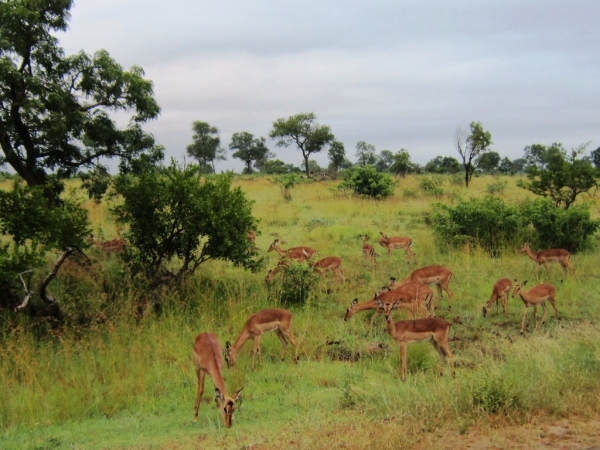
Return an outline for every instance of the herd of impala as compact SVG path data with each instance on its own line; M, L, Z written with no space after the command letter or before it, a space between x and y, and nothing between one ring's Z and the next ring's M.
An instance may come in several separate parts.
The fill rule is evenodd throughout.
M373 295L371 300L361 303L355 298L347 309L345 317L346 321L358 312L372 310L384 314L386 321L386 330L400 346L401 378L406 380L406 345L413 342L430 341L441 357L440 376L447 358L451 367L453 377L455 374L453 356L448 344L449 322L435 316L434 293L429 286L435 285L441 300L445 291L451 308L452 292L449 286L452 276L451 270L443 266L429 266L415 270L401 282L392 277L387 285ZM197 420L200 402L204 389L204 381L206 373L212 378L215 386L217 406L222 415L226 426L230 427L236 401L240 398L241 388L232 398L227 394L222 376L222 347L215 333L206 332L198 335L193 346L193 356L198 382L198 387L195 405L195 420ZM284 359L289 341L295 349L295 361L298 357L297 342L292 333L292 313L286 309L268 308L253 314L249 317L234 344L226 342L225 359L229 369L235 364L237 353L248 340L254 340L251 368L254 369L257 353L260 361L260 340L263 333L273 330L282 343L280 359ZM556 306L555 289L552 285L545 283L524 291L527 281L519 283L504 277L494 285L490 299L483 307L483 316L487 317L493 303L501 304L506 315L508 294L512 290L512 297L520 296L524 304L520 332L524 332L526 313L529 307L534 308L534 323L537 328L537 307L542 306L544 313L540 323L544 323L548 311L545 301L549 301L554 309L557 320L561 320ZM338 281L345 281L340 257L330 256L312 263L311 258L317 253L314 248L303 246L282 250L276 238L267 251L276 251L280 256L277 266L268 272L265 281L269 285L277 273L295 261L306 261L312 265L314 272L322 274L332 270ZM576 273L570 263L570 253L562 249L553 249L534 252L526 242L517 252L527 254L537 265L536 274L542 264L549 275L548 264L556 262L560 264L565 276ZM402 248L406 253L408 261L417 257L411 248L412 240L407 237L388 237L380 232L379 244L388 251L388 259L395 248ZM368 237L361 235L363 256L373 263L378 256L374 247L367 243ZM392 315L393 309L406 309L412 313L413 319L394 322ZM251 231L248 235L254 249L255 232Z

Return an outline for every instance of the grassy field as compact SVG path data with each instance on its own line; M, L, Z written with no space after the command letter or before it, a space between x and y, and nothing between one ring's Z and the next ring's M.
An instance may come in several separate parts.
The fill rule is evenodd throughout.
M68 264L50 289L65 302L68 315L84 308L100 310L93 323L40 339L16 318L0 347L0 449L108 448L348 448L459 448L443 446L484 432L493 437L502 427L520 425L533 427L548 420L597 420L600 409L600 289L596 250L576 254L571 258L578 275L563 282L560 268L552 264L550 278L542 271L535 277L535 263L514 249L494 259L478 249L449 250L438 244L423 219L434 201L448 202L484 194L488 184L498 181L488 176L474 178L469 190L448 180L445 185L446 195L437 201L423 196L416 176L401 180L393 199L378 202L350 198L333 192L334 181L297 185L289 203L283 199L278 187L264 178L240 178L236 182L254 202L254 215L261 220L256 244L269 261L262 273L251 274L221 262L206 263L189 283L182 297L165 290L160 315L150 308L139 311L147 299L124 293L118 260L92 252L96 264L90 269ZM226 430L214 403L212 381L208 378L198 422L192 422L196 383L191 354L192 341L199 332L214 331L222 342L234 341L250 313L275 305L274 294L280 280L271 288L265 287L264 274L277 263L278 254L264 252L277 235L289 247L306 244L317 249L320 257L341 256L347 280L342 285L327 274L303 309L294 310L293 331L299 342L300 362L293 364L291 346L283 363L278 361L280 342L272 332L262 338L263 363L250 371L251 343L243 348L234 369L223 369L229 393L244 386L242 406L235 412L233 428ZM365 301L392 276L403 278L413 269L402 250L395 250L390 261L377 243L379 232L412 237L419 267L438 264L452 269L453 305L449 311L445 295L436 312L451 323L450 346L455 353L456 378L436 376L439 359L430 343L412 344L408 352L408 380L400 382L397 344L386 333L382 316L370 327L371 313L360 313L347 322L342 319L353 297ZM561 323L550 314L546 324L533 331L531 310L524 335L519 334L522 300L510 298L508 318L494 309L486 320L480 310L489 297L493 283L502 277L529 279L529 286L548 281L556 287ZM104 204L88 203L95 233L105 239L116 238L117 231ZM360 234L368 234L381 257L375 267L362 258ZM502 198L513 203L531 196L510 177ZM517 449L518 437L503 444L492 439L491 444ZM373 343L383 345L378 353L369 352ZM342 342L338 345L326 345L327 340Z

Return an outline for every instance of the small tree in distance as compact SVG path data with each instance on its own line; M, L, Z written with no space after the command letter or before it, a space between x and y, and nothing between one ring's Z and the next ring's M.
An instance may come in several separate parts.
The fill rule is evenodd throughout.
M356 156L358 159L358 164L362 166L366 166L368 164L376 164L376 148L373 144L369 144L364 141L359 141L356 145Z
M209 173L214 172L214 164L215 160L225 160L225 150L220 147L220 139L218 129L205 122L199 121L194 121L192 125L193 134L192 143L186 147L187 153L194 158L200 163L200 169L205 173Z
M475 169L473 162L478 156L487 151L492 143L491 138L491 133L484 130L480 122L471 122L470 126L471 134L461 127L457 127L455 134L454 141L456 149L461 157L465 171L465 185L467 189Z
M273 127L270 133L270 137L276 140L276 146L281 147L287 147L294 144L301 150L304 160L304 165L306 176L310 178L309 163L309 158L311 154L319 152L332 143L334 138L329 126L316 124L316 114L312 113L302 113L289 117L288 119L280 118L273 123Z
M269 155L269 151L265 144L266 140L264 137L256 138L249 132L239 132L233 134L229 146L230 150L237 150L232 155L232 157L242 160L247 165L244 169L244 173L251 174L253 170L252 166L253 162L264 162Z
M330 166L336 173L341 167L344 162L345 158L345 150L344 145L341 141L334 140L331 144L328 151L328 155L330 162Z

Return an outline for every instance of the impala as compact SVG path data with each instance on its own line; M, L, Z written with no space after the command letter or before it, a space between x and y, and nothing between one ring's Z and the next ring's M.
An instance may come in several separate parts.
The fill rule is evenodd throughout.
M251 368L254 369L256 354L259 353L259 360L262 361L260 353L260 340L263 333L274 330L281 342L282 346L280 359L283 361L289 340L295 348L295 359L297 362L298 354L297 343L291 331L292 313L288 310L277 308L268 308L251 315L246 322L239 336L233 346L227 341L226 346L225 359L229 368L235 365L237 354L243 345L249 340L254 339L253 351L253 355Z
M544 324L548 310L545 302L549 301L554 309L557 320L560 321L560 316L556 306L555 289L552 285L544 283L536 286L525 292L522 287L526 285L527 281L519 284L515 278L515 287L512 294L513 298L519 295L523 301L524 305L520 333L524 333L524 327L527 310L528 307L533 307L534 311L534 316L535 330L537 327L537 309L538 305L542 306L544 313L540 324Z
M290 260L286 258L282 258L274 269L269 270L266 276L265 277L265 284L270 285L274 277L285 267L289 267L291 263L290 264Z
M541 250L537 252L532 251L529 243L526 242L518 251L518 253L526 253L533 261L537 262L536 275L539 271L540 266L543 264L549 276L549 270L548 263L553 263L558 262L561 266L566 279L569 270L575 276L575 269L570 264L570 252L563 249L557 249Z
M407 256L407 262L408 262L417 255L411 250L412 243L412 239L408 237L403 237L399 236L393 237L389 237L380 231L379 244L383 247L388 250L388 258L390 258L393 249L398 248L402 248L406 252Z
M341 268L342 262L341 258L334 256L330 256L322 259L314 263L313 268L313 273L324 274L332 270L338 281L344 281L345 277Z
M397 299L399 303L394 306L395 309L405 309L411 311L414 317L418 311L423 310L423 305L427 305L429 300L433 297L433 292L426 285L416 285L416 283L411 283L404 286L400 289L388 291L384 290L374 294L373 298L367 302L359 303L356 297L347 309L344 320L347 321L358 312L370 310L375 310L379 313L384 313L383 309L378 305L377 300L387 303L394 303ZM375 316L372 317L371 322L374 320Z
M367 243L368 239L368 235L359 235L363 242L362 248L363 256L364 257L369 260L373 262L375 262L375 258L379 256L375 251L375 250L374 246Z
M255 230L251 229L250 229L247 235L248 240L250 241L250 245L249 250L251 252L255 252L257 249L255 244L255 240L257 235Z
M507 315L507 305L508 297L509 293L512 288L512 282L509 278L504 278L499 280L495 283L493 287L491 296L488 302L484 305L483 310L483 317L487 317L492 304L496 302L497 313L498 311L498 303L501 302L505 315Z
M435 349L437 350L442 360L442 364L440 367L440 377L443 373L443 367L447 356L454 378L455 372L453 360L453 355L449 347L448 340L448 335L450 323L445 320L436 317L411 320L404 320L394 323L391 315L391 311L400 301L398 300L394 303L384 303L378 299L377 300L379 307L383 308L386 319L386 330L400 346L401 376L403 382L406 378L406 347L408 343L430 340Z
M198 420L198 412L201 400L204 390L205 375L208 374L212 379L215 386L216 400L217 406L221 413L227 429L231 427L231 422L235 407L236 401L240 398L242 389L238 390L234 397L228 397L222 375L222 347L216 335L210 332L206 332L198 335L193 346L193 358L196 372L198 379L198 386L197 395L195 403L195 410L194 421Z
M441 300L443 298L442 289L444 289L448 295L449 310L451 307L452 292L449 287L449 284L452 278L452 272L447 268L443 266L427 266L413 271L406 279L399 283L396 283L395 278L391 277L389 285L392 289L396 284L402 285L411 282L428 285L436 285Z
M94 234L89 235L91 239L91 243L99 247L103 253L118 253L122 251L127 244L127 242L123 239L115 239L103 242L97 239Z
M301 261L312 258L316 254L316 250L313 248L305 246L296 247L285 250L281 249L278 245L279 239L275 239L273 243L269 246L268 252L275 251L280 255L282 259L287 258L296 260Z

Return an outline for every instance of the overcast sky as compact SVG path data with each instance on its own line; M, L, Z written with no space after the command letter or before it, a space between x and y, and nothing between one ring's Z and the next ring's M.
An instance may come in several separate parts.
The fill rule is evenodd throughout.
M414 161L423 164L438 155L457 156L452 141L456 128L478 120L493 136L493 150L512 159L521 157L526 144L561 142L570 148L592 140L589 151L600 146L600 2L593 0L560 0L368 1L194 0L75 0L69 31L58 36L68 53L106 49L122 66L141 65L155 86L155 93L163 113L146 127L167 150L167 155L182 158L191 139L191 122L200 119L218 128L225 149L233 132L245 131L267 138L274 120L302 112L315 112L319 122L330 126L337 139L345 144L347 156L354 161L357 141L375 144L377 151L408 149ZM272 140L266 142L281 160L298 165L303 161L299 149L276 149ZM217 171L228 169L242 170L243 164L228 155L228 161L217 163ZM328 165L325 153L314 158L323 166Z

